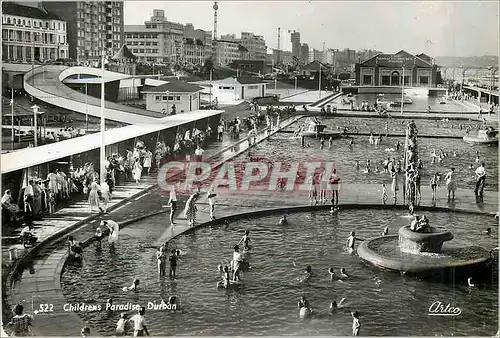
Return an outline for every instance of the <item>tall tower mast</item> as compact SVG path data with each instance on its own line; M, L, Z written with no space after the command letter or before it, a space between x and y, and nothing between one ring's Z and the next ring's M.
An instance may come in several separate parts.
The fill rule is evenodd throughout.
M216 40L217 38L217 17L218 3L219 2L215 1L213 6L214 12L214 35L213 39Z

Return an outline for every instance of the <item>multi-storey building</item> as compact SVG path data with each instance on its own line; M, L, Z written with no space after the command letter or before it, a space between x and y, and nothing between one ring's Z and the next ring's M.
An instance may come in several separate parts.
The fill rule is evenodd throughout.
M123 31L124 23L123 2L119 1L79 1L75 2L69 1L59 2L47 1L42 3L45 8L58 16L67 22L67 29L70 57L78 61L99 59L104 51L108 56L112 56L119 51L123 43Z
M193 24L182 25L184 24L167 21L164 10L154 9L153 14L149 21L145 21L145 25L125 25L125 43L138 59L139 61L154 62L183 63L187 62L195 64L203 64L206 59L211 56L212 34L210 31L205 31L198 29L194 29Z
M249 54L248 50L239 43L234 41L220 40L214 40L215 52L215 62L217 65L226 66L230 64L236 60L249 60Z
M240 41L241 45L245 47L249 52L249 60L265 60L266 58L267 50L266 43L263 37L250 32L242 32Z
M288 51L273 49L272 58L271 60L273 65L277 65L279 64L291 66L294 65L294 59L291 51Z
M304 65L308 63L309 63L309 48L308 44L305 43L301 45L301 54L300 63Z
M10 60L26 62L35 60L45 61L68 57L67 26L66 22L54 14L45 10L41 7L36 7L26 6L8 2L2 2L2 43L3 47L2 56L2 60Z
M185 61L195 64L203 65L206 59L210 57L212 53L212 32L199 29L194 29L194 27L190 22L184 26L184 52L183 57Z
M309 52L309 63L314 61L318 61L323 62L323 52L316 49L310 49Z
M231 34L221 35L220 40L238 43L240 44L248 50L248 60L266 60L267 48L263 37L250 32L242 32L239 40L235 34Z
M167 21L164 10L154 9L153 14L149 21L145 21L145 25L127 25L124 27L125 31L125 43L136 57L137 56L139 61L160 62L180 62L183 54L184 36L184 26L181 24Z
M301 51L300 34L299 32L293 31L291 34L292 51L292 55L298 60L300 60L301 56Z

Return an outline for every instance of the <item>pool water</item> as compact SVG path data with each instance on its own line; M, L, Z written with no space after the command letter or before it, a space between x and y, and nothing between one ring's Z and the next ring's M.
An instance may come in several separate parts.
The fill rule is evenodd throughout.
M156 275L155 249L149 246L165 231L165 216L159 216L142 221L121 230L118 245L112 253L106 246L100 253L92 246L84 251L84 266L80 269L71 268L64 271L62 278L63 290L68 302L104 303L111 297L115 304L134 303L144 304L174 295L180 297L183 313L171 313L159 310L146 310L146 322L152 335L338 335L349 336L351 332L350 310L360 311L361 335L414 335L421 336L444 335L467 335L490 336L496 333L498 326L498 290L489 286L471 289L462 285L449 285L424 281L379 270L366 265L355 255L348 254L343 248L349 232L354 229L360 238L377 237L387 225L390 235L409 222L398 210L342 210L336 217L327 212L295 213L289 215L289 226L277 226L277 215L236 221L228 226L198 229L193 233L180 236L169 243L169 248L180 248L184 253L179 263L177 280L161 279ZM493 217L432 212L427 214L432 226L444 226L454 232L454 245L478 245L490 249L497 245L498 235ZM234 290L216 289L218 277L217 265L232 258L232 249L247 228L250 232L252 249L247 256L253 266L250 271L242 275L242 288ZM99 334L112 335L121 311L78 313ZM437 301L462 309L460 317L428 316L429 305ZM311 320L300 320L298 316L297 301L304 294L319 315ZM345 267L351 277L343 282L330 280L326 269L331 267ZM332 315L328 314L329 302L346 297L345 308ZM138 295L124 293L121 287L130 285L133 278L141 278ZM310 281L303 282L303 268L310 264L315 274ZM482 233L486 227L494 228L491 237Z
M471 112L471 109L452 101L446 101L446 104L439 104L442 95L436 97L405 94L404 100L412 99L412 104L404 104L404 111L427 111L429 105L431 108L431 112ZM385 93L383 97L375 93L367 93L365 94L359 94L352 97L355 106L361 106L362 101L368 101L370 105L374 104L378 97L384 101L401 101L401 94L395 94ZM350 109L350 105L346 105L342 104L342 98L348 98L344 95L336 100L338 102L337 107L346 109ZM400 111L401 107L390 107L388 111Z
M382 142L377 146L368 144L368 136L353 136L354 144L349 146L349 139L339 139L333 140L332 149L328 145L328 139L325 143L324 149L320 149L320 140L313 138L306 138L306 147L301 147L301 140L292 136L292 134L278 133L270 139L264 141L252 148L251 156L262 162L304 163L320 161L333 162L338 173L341 183L384 183L390 188L391 180L389 173L382 173L383 169L380 163L388 157L398 160L403 155L404 137L383 137ZM438 172L444 175L454 166L458 187L473 189L475 185L475 169L480 165L475 162L476 150L479 151L480 160L485 162L487 176L485 190L498 190L498 146L477 145L467 144L461 140L447 139L419 138L418 143L418 156L423 162L421 185L429 185L433 174ZM449 156L441 162L432 163L431 153L434 148L439 155L439 150L443 149ZM399 151L386 151L395 147L398 140L402 145ZM371 163L371 173L365 173L367 158ZM249 159L248 154L239 156L235 161ZM360 161L360 169L355 169L355 160ZM405 175L399 174L400 187ZM375 173L375 164L379 167L380 173ZM444 179L440 183L442 190L445 185ZM473 164L473 169L469 169L469 164ZM453 150L457 156L453 157Z
M347 117L336 117L332 119L323 119L322 121L327 127L327 131L342 131L345 126L350 133L358 132L359 133L373 133L375 136L379 134L384 135L386 134L385 124L387 123L388 129L388 134L392 134L405 135L407 123L412 119L386 118L369 118ZM471 127L470 135L477 133L478 127L482 125L476 121L459 120L453 120L443 121L443 119L415 119L419 135L432 136L436 135L462 137L466 135L465 130L467 126ZM298 124L293 124L286 130L297 130ZM306 119L301 119L299 124L304 123ZM459 128L462 124L462 129Z

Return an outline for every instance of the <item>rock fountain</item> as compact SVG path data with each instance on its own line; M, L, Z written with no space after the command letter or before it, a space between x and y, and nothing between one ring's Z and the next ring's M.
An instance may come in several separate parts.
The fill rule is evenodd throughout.
M483 273L491 265L492 259L489 251L483 248L475 246L465 247L455 247L444 243L453 239L453 234L449 231L432 227L429 227L427 232L418 232L410 230L410 226L404 226L399 229L398 235L383 236L366 240L359 245L357 251L359 257L375 266L409 275L436 277L447 279L451 278L476 276Z
M448 280L456 280L457 278L483 275L486 268L491 267L492 260L490 252L483 248L475 246L465 247L457 247L449 246L446 242L453 239L453 234L449 231L428 226L428 222L421 228L412 228L406 225L400 228L397 235L379 237L367 240L358 246L357 252L359 257L378 267L399 272L410 275L429 276L437 277ZM413 214L413 206L417 204L416 178L419 174L416 165L418 152L417 141L417 129L413 121L408 123L405 144L405 162L406 170L403 196L410 209L410 213Z

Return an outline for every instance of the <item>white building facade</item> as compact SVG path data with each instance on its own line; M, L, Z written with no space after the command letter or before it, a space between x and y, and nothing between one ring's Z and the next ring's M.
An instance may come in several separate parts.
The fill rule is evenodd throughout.
M241 77L237 78L230 77L225 79L214 81L212 81L212 96L214 101L216 98L219 103L232 102L242 100L246 100L267 95L266 94L267 83L259 79ZM210 85L205 82L208 86Z
M2 59L7 60L21 62L30 62L33 60L46 61L69 57L68 52L69 48L67 40L66 22L55 15L40 8L25 6L13 3L2 2L2 43L4 48L2 52Z
M178 81L173 81L148 90L143 92L146 98L146 109L151 111L160 112L164 111L168 114L171 113L173 107L175 106L176 113L186 113L198 110L200 106L200 94L203 88L196 85L186 83Z

